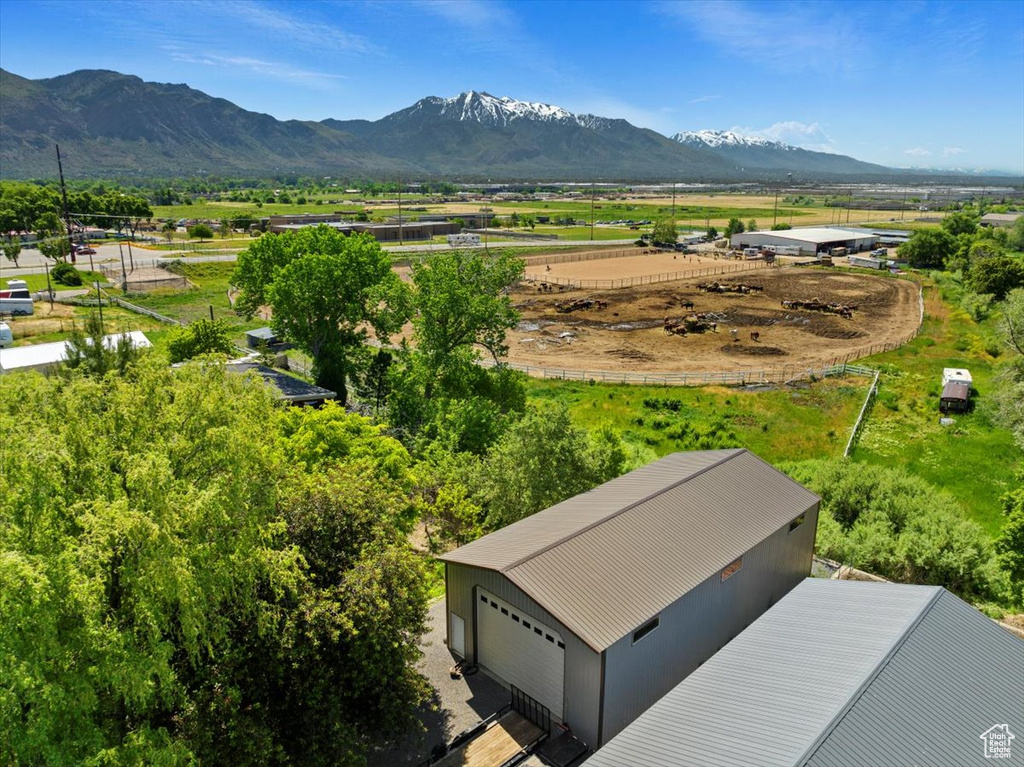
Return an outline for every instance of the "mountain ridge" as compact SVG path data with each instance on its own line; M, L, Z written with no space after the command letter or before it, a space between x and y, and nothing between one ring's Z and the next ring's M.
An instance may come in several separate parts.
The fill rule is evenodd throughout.
M802 178L875 180L906 172L834 154L821 153L726 131L681 132L671 138L621 119L574 113L557 106L470 90L450 98L429 96L378 120L279 120L268 114L251 111L183 84L154 83L110 70L84 70L32 81L0 68L0 178L53 177L53 144L59 142L67 159L64 171L73 177L151 176L212 173L229 174L319 173L358 176L452 177L474 180L494 177L510 180L684 180L717 182L763 180L798 173Z

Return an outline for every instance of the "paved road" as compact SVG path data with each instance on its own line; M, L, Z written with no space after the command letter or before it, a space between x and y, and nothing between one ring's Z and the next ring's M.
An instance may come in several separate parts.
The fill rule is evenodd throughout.
M91 257L78 255L77 267L84 269L103 263L120 263L122 255L127 269L132 260L136 265L153 266L158 260L179 259L192 263L231 262L237 260L237 253L195 255L192 250L170 251L149 249L133 245L130 254L127 245L106 244L95 246L97 253ZM565 240L561 241L541 240L493 240L488 244L493 247L528 247L532 248L614 246L633 245L634 239L622 240ZM0 280L30 274L42 274L51 262L34 249L22 250L19 260L19 268L14 268L7 259L0 258ZM389 253L420 253L447 250L446 246L435 243L385 247ZM210 250L216 250L216 243L212 242Z

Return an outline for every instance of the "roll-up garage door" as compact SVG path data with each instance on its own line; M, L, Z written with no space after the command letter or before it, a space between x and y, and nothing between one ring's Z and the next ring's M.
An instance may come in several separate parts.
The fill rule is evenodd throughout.
M482 665L535 699L550 710L551 715L560 719L562 715L564 672L564 642L559 633L485 590L477 588L478 661Z

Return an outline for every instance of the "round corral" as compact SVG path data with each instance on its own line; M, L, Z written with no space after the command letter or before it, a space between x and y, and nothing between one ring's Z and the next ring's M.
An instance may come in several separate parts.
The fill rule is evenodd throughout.
M607 290L575 291L560 294L538 291L535 285L523 285L513 296L523 320L509 336L509 361L537 367L592 371L665 372L762 370L779 366L816 367L838 360L855 359L884 344L897 344L914 332L919 323L918 286L913 282L889 277L836 272L810 268L770 269ZM783 307L782 301L814 302L821 310ZM837 314L828 306L850 308L850 318ZM699 288L717 282L722 293ZM615 262L603 260L605 271Z

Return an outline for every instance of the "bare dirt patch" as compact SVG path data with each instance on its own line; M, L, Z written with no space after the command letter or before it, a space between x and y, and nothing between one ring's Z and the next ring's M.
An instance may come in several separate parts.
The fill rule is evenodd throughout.
M765 269L712 278L724 282L741 282L762 287L764 291L745 294L703 293L696 285L709 279L696 277L665 283L609 290L576 291L566 294L539 293L535 287L525 286L512 296L523 317L520 326L509 334L509 359L516 363L544 367L594 371L665 372L764 370L784 365L804 368L865 355L871 345L898 342L913 332L918 322L918 288L915 283L880 276L845 274L810 268ZM637 258L626 258L552 265L573 276L601 274L613 279L636 275ZM670 335L663 330L665 318L679 319L697 311L717 323L717 332ZM831 314L783 308L781 300L810 299L858 306L850 320ZM569 296L603 302L604 306L565 314L555 308Z

